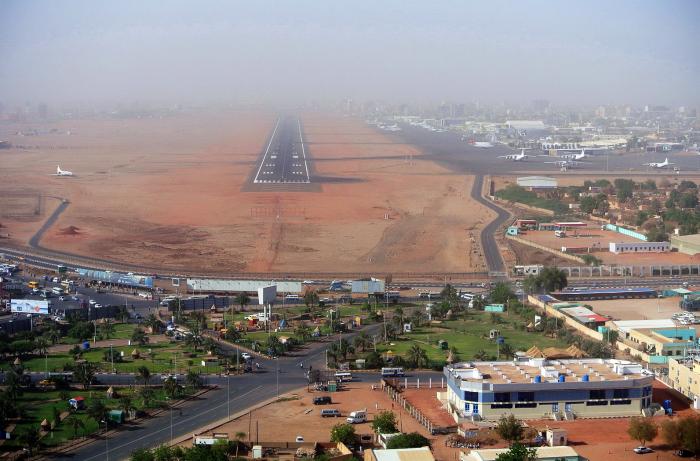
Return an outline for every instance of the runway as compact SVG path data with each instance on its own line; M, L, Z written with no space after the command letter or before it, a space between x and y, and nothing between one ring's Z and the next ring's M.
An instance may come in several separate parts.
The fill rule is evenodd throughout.
M308 153L305 145L301 121L298 117L282 116L276 122L266 146L255 166L255 170L251 176L247 190L277 190L284 191L305 190L311 183L310 165Z

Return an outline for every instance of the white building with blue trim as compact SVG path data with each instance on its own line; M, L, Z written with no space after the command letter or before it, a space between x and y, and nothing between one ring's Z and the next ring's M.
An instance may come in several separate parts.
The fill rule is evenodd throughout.
M464 362L445 367L444 371L447 381L447 391L438 395L444 399L449 411L458 423L477 420L497 420L503 415L512 414L521 419L540 419L544 418L561 419L638 416L652 404L652 393L653 373L634 362L611 359L584 359L554 360L524 358L511 361L477 362Z

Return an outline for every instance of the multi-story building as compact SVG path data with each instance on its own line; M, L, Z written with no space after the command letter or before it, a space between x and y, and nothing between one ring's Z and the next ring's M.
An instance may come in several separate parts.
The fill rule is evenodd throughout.
M505 414L512 414L521 419L539 419L544 418L561 419L634 416L639 414L652 403L652 393L653 373L634 362L611 359L587 359L553 360L525 358L512 361L484 362L467 362L451 365L444 368L448 386L447 392L438 394L446 401L448 409L458 423L470 420L496 420Z
M695 327L679 327L675 326L671 328L640 328L621 331L620 339L630 347L629 353L634 357L646 363L651 367L665 367L671 357L685 356L688 350L695 348L697 335Z
M668 358L668 373L667 384L693 401L693 405L695 409L700 409L700 357L696 356L690 356L688 357Z

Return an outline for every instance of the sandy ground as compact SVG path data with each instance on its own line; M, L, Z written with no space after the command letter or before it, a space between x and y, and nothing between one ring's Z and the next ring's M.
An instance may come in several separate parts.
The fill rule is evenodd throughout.
M292 442L297 435L303 436L306 442L329 441L331 426L342 422L349 411L367 408L369 419L379 411L391 409L397 413L403 432L417 431L430 439L436 459L442 461L458 459L460 449L445 447L445 436L432 436L410 416L392 405L391 400L380 390L371 390L371 383L353 383L347 391L332 394L333 404L325 406L314 406L311 402L312 397L320 394L304 390L294 395L300 398L272 404L252 412L250 419L246 416L216 428L211 432L234 434L238 432L248 433L251 427L252 439L256 439L255 429L257 424L258 432L257 438L261 441L280 442ZM593 460L605 460L610 459L633 460L639 457L631 450L640 443L631 440L626 432L629 425L629 418L607 418L603 419L582 419L571 421L534 420L527 421L527 425L542 430L551 427L565 428L568 433L569 444L581 455ZM676 415L684 416L694 413L684 398L658 381L654 383L654 401L660 403L667 399L672 400L672 407ZM437 389L406 392L409 399L427 414L440 413L439 403L435 397ZM647 455L647 459L676 460L660 436L648 445L657 451L652 455ZM325 419L319 416L320 408L335 408L341 411L343 418ZM371 427L369 423L355 425L357 434L371 434ZM660 425L668 416L655 417L655 422ZM501 441L495 445L481 448L503 447L505 443ZM440 417L452 420L444 411Z
M381 411L392 410L396 413L400 428L404 432L418 432L431 440L436 458L445 461L453 459L458 450L445 447L445 436L433 436L405 411L399 411L399 407L389 399L383 391L371 389L372 383L356 382L350 384L345 391L330 394L315 392L309 392L305 389L294 395L299 400L289 400L268 405L234 421L215 428L212 432L227 433L232 437L237 432L251 433L252 440L275 442L293 442L298 434L307 442L330 442L330 430L336 424L345 423L345 418L350 411L366 409L369 423L355 424L356 434L372 434L371 423L372 417ZM316 406L311 403L314 396L331 395L333 403L329 405ZM322 418L319 413L323 408L330 409L337 409L342 413L342 418ZM426 391L432 393L434 406L440 405L435 396L438 389ZM182 444L187 446L191 441Z
M582 301L582 303L592 306L593 311L599 314L612 317L615 320L665 319L671 318L674 313L683 311L679 306L680 297L669 297L667 298L641 299L628 299L593 301Z
M304 113L302 119L313 173L321 182L320 192L242 192L276 119L272 113L233 112L186 114L166 118L115 120L75 120L37 125L1 125L0 134L19 147L2 152L3 162L0 172L0 234L10 234L10 243L23 246L60 201L53 197L67 198L71 203L41 243L48 248L101 258L208 273L247 272L463 272L483 269L481 258L471 251L470 231L478 237L478 229L492 217L489 211L468 199L473 178L452 173L423 158L417 150L365 125L359 120ZM72 178L50 176L58 165L77 174ZM23 137L14 134L17 130L35 128L43 134ZM44 197L39 215L39 196Z

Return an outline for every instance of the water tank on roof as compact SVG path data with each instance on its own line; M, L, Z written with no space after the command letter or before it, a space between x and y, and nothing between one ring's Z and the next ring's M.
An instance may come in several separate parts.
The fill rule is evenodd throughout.
M588 374L584 374L582 377L582 381L585 382L589 382L589 376Z
M565 375L559 375L558 380L558 382L562 383L565 382Z
M538 375L534 377L534 382L536 383L540 383L542 382L542 378L541 375Z

